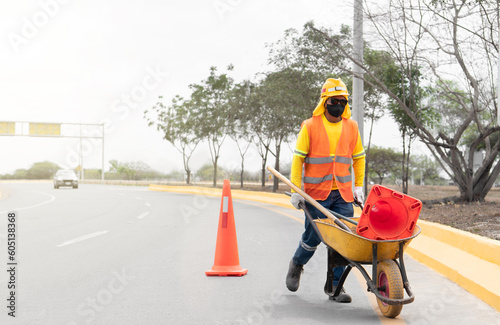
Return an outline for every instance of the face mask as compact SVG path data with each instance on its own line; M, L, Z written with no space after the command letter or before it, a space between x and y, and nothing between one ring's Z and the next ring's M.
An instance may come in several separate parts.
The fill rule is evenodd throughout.
M337 118L339 117L343 114L345 107L344 105L338 104L333 105L327 104L326 106L329 114Z

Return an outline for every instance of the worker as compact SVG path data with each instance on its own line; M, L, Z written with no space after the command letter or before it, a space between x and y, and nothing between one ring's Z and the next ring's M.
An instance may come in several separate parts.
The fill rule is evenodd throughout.
M365 154L356 121L350 119L351 113L348 103L349 94L343 80L328 78L322 88L320 100L311 118L303 122L297 140L292 162L291 173L291 182L301 189L302 177L302 169L304 165L304 176L303 180L305 192L324 207L347 217L353 217L354 212L352 203L355 197L359 202L364 202L363 184L365 168ZM303 266L310 260L321 241L306 217L305 220L305 229L297 249L290 263L286 281L287 288L291 291L295 291L299 288L300 277L303 272ZM291 202L295 208L299 209L299 202L304 202L313 218L327 218L319 210L304 200L301 195L292 190ZM339 302L351 302L351 298L342 287L337 297L330 296L329 299ZM345 267L334 267L333 274L333 293ZM352 186L352 177L350 173L351 162L355 176L354 197Z

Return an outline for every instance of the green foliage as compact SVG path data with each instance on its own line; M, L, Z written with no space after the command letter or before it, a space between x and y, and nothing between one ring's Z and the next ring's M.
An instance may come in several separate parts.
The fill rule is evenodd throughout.
M379 120L384 114L384 110L387 106L387 96L371 85L374 81L371 76L367 76L367 82L365 85L365 96L364 94L365 110L364 114L365 119L373 122ZM389 78L390 75L394 73L395 69L394 61L389 52L369 48L367 44L365 44L364 53L364 63L373 71L375 75L381 78Z
M110 167L109 172L105 174L106 179L134 180L143 180L163 178L164 176L160 173L154 170L148 165L142 161L132 162L127 162L123 163L116 160L109 161Z
M401 175L400 165L403 158L401 153L399 153L390 148L385 148L374 146L370 150L370 159L368 163L368 173L369 179L373 181L377 184L382 184L383 180L388 177L397 178L397 176Z
M10 180L11 179L27 179L27 175L28 171L27 169L16 169L14 173L10 174L6 174L0 175L0 179Z
M410 167L413 178L416 185L446 185L447 181L439 175L443 170L437 161L434 160L425 155L415 155L411 157L410 163Z
M260 84L261 107L266 123L263 129L268 138L273 138L275 145L274 154L276 158L275 163L275 169L279 170L279 163L282 142L296 137L302 122L311 116L320 96L320 89L326 79L328 69L318 57L317 53L309 47L311 40L299 35L296 30L290 29L285 32L284 38L273 44L269 45L269 63L273 66L273 71L267 74L265 79ZM278 190L278 181L275 177L273 191Z
M375 183L380 184L387 179L393 182L397 179L401 179L402 173L400 166L403 156L401 152L398 152L390 148L386 148L374 146L370 151L370 160L368 164L368 173L369 179ZM425 155L412 155L410 158L410 172L415 185L446 185L446 180L439 175L443 171L438 162Z
M245 80L240 83L235 84L231 91L229 98L229 103L231 111L230 115L232 119L231 123L228 124L229 133L235 140L244 139L250 142L254 134L250 126L251 121L255 114L255 110L258 106L258 102L256 94L257 88L256 84L249 80Z
M155 119L148 116L149 111L145 111L145 117L149 122L149 126L156 126L157 130L162 132L164 139L171 143L182 155L184 168L188 176L186 181L189 185L191 172L189 164L190 159L201 139L194 132L197 120L189 106L183 98L177 95L173 98L170 106L166 107L162 101L163 97L161 96L156 104L152 109L153 113L156 114Z
M235 112L231 109L230 98L232 93L234 82L233 78L226 73L217 74L217 67L211 67L209 76L199 84L192 84L188 86L192 92L190 99L186 104L188 109L192 111L192 118L196 121L194 131L196 136L200 139L206 139L208 142L214 171L213 180L213 186L216 186L217 176L217 166L221 148L227 136L233 129L232 124L235 119ZM229 65L226 70L233 71L233 65Z
M210 74L207 79L203 80L200 84L190 84L189 87L192 92L190 100L186 104L192 112L192 118L196 119L195 128L195 132L198 138L205 138L216 144L223 142L228 130L230 126L229 122L233 118L229 103L230 101L230 92L232 89L234 81L227 73L217 74L217 68L213 66L210 69ZM227 71L232 71L234 66L230 65Z
M181 171L177 170L174 170L167 174L166 174L164 178L173 181L179 181L181 182L185 180L185 173Z
M0 175L0 179L51 179L54 175L61 167L55 163L47 161L37 162L32 165L29 169L18 169L12 174L8 174Z
M417 116L419 121L425 126L431 128L435 126L440 119L440 115L436 109L432 106L423 107L423 102L428 96L432 94L429 90L420 85L425 82L425 78L422 76L421 67L413 65L409 68L394 65L394 63L386 66L387 69L385 74L381 76L385 84L404 104L408 108ZM403 107L393 98L389 100L388 109L391 115L398 125L402 133L409 134L413 134L418 128L414 121Z
M321 73L323 77L322 82L328 77L341 78L350 90L352 90L352 74L350 70L352 64L348 57L345 55L345 51L349 52L352 51L352 32L349 26L342 25L340 29L340 33L335 33L332 29L324 28L320 28L319 33L313 22L308 22L304 27L300 51L309 57L306 62L311 62L308 68ZM366 75L366 81L364 85L365 120L375 121L384 115L383 108L385 108L387 95L374 86L374 81L371 76ZM364 64L377 76L383 78L394 73L395 66L393 57L387 51L371 49L366 41L364 45Z
M93 179L100 180L101 178L102 170L100 169L84 169L84 178L87 179Z
M58 165L54 163L47 161L43 161L45 162L40 162L34 163L28 171L26 175L27 180L28 179L48 179L52 178L57 171L58 170L62 168Z
M462 107L471 105L469 94L462 89L456 81L446 80L438 80L429 91L428 101L436 110L439 114L441 123L439 125L435 125L436 129L445 134L454 134L456 131L467 117L468 113Z
M214 169L213 165L209 162L205 164L197 170L196 174L196 178L200 181L208 181L213 180L214 176ZM222 167L218 166L217 167L217 175L222 176L225 172L225 171Z

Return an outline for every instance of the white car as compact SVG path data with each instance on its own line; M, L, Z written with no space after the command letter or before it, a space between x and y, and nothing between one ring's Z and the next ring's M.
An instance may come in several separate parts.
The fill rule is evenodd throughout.
M67 186L72 187L75 189L79 188L78 187L78 179L75 173L71 170L61 170L57 171L54 177L54 188L57 189L62 186Z

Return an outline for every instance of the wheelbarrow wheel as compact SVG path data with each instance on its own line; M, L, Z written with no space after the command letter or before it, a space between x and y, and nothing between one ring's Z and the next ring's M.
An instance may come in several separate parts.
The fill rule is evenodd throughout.
M404 290L402 281L401 272L395 261L387 259L389 260L384 260L378 263L377 270L377 287L379 288L379 292L385 297L392 299L404 299ZM383 302L381 300L377 299L378 306L384 316L390 318L394 318L398 316L402 309L403 305L390 305Z

